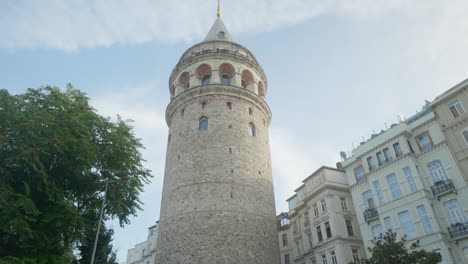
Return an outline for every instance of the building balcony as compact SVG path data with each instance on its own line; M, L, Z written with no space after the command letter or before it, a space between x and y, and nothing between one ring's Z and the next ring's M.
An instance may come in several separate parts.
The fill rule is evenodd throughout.
M466 223L459 223L451 225L448 229L451 237L455 239L464 237L468 236L468 222L464 222Z
M375 208L368 208L370 209L366 209L363 214L366 222L369 222L373 220L378 219L379 215L377 209Z
M434 183L435 184L431 186L431 188L433 195L437 197L438 196L451 192L455 190L455 188L451 179L446 179L448 180L441 180Z

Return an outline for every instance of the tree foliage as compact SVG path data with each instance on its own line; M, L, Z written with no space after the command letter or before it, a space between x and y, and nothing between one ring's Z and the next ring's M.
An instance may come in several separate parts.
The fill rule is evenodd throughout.
M436 252L429 252L419 248L419 240L411 244L409 248L406 247L407 241L405 236L399 241L397 242L396 233L388 232L384 235L380 235L379 238L372 240L373 246L368 248L368 249L371 254L371 258L361 260L356 263L363 264L438 264L442 259L440 254ZM348 264L353 264L357 262L352 262Z
M89 104L85 94L69 85L64 93L57 88L48 86L37 89L28 89L26 93L18 95L11 95L5 90L0 90L0 263L71 263L73 256L73 249L87 241L88 231L95 228L103 196L104 184L96 184L96 178L92 172L104 170L126 174L121 181L109 185L104 220L117 217L121 225L128 224L130 215L135 215L141 204L138 196L151 176L149 171L142 164L143 160L139 151L143 146L135 136L129 123L118 117L116 121L100 116Z

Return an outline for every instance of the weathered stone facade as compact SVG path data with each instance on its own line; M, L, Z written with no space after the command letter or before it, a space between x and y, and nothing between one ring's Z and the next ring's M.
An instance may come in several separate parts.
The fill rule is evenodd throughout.
M218 32L219 39L208 38L203 42L194 46L184 53L171 75L170 80L171 102L166 111L166 118L169 128L169 133L160 221L156 262L165 264L178 263L254 263L275 264L279 262L279 256L269 143L268 128L271 118L271 112L264 99L267 87L265 75L255 58L246 48L225 39L227 32L219 17L213 26ZM242 79L242 74L247 69L250 73L248 82Z

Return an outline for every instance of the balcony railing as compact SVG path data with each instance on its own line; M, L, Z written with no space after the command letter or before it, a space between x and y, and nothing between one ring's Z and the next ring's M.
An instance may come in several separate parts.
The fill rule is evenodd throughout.
M459 223L451 225L448 229L451 237L454 238L468 236L468 222L464 222L466 223Z
M453 191L455 188L451 179L446 179L448 180L441 180L434 183L431 187L432 192L434 196L439 196L445 193L447 193Z
M378 218L379 216L378 212L376 208L368 208L370 209L366 209L363 214L364 214L364 220L368 222Z

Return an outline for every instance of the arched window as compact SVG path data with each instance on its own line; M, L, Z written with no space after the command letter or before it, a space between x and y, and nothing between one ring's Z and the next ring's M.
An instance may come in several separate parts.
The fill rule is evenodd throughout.
M203 111L204 110L205 110L207 106L207 103L206 102L202 102L201 106Z
M249 123L249 135L253 137L257 136L256 135L256 131L255 127L253 123Z
M232 109L232 103L231 102L227 102L226 105L227 108L230 112Z
M210 80L211 76L207 75L205 75L202 79L202 85L208 85L210 84Z
M208 118L206 117L201 117L199 121L199 130L207 130L208 128Z
M434 183L439 181L443 181L448 179L445 169L441 161L440 160L436 160L432 162L428 164L427 163L427 168L432 178Z
M221 83L224 85L230 85L230 80L229 76L225 75L222 75L221 79Z
M248 70L246 69L242 71L241 76L241 83L244 88L248 86L249 85L254 82L254 77L252 73ZM242 82L243 80L243 84Z

